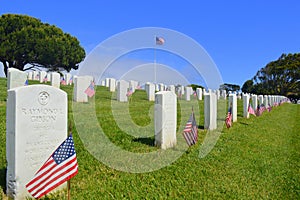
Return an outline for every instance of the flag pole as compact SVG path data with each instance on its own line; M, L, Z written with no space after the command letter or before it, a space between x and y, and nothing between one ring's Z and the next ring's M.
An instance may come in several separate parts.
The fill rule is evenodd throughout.
M67 182L67 200L70 200L70 178Z
M154 45L155 43L154 52L154 83L157 84L156 81L156 35L154 35Z
M71 185L70 180L71 180L70 178L67 182L67 200L70 200L70 193ZM72 133L72 128L71 121L69 121L68 128L69 129L68 138Z

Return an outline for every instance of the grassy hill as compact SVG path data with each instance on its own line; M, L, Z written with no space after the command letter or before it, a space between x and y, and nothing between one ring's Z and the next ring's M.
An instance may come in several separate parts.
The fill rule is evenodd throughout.
M275 108L269 113L265 112L261 117L251 116L247 119L242 118L242 101L238 99L238 121L229 129L223 128L221 135L211 152L203 158L199 158L199 150L208 132L202 129L204 125L203 110L203 101L198 102L194 100L189 103L180 100L178 118L178 125L182 121L186 122L190 113L191 104L198 105L196 116L199 127L199 143L186 151L173 163L156 171L144 173L132 173L115 170L105 165L90 154L86 149L80 138L73 120L72 108L72 86L62 86L62 89L68 93L69 101L69 119L72 129L79 167L79 173L71 181L71 199L300 199L300 124L300 106L295 104L285 104ZM127 134L117 126L111 109L115 96L102 87L98 87L95 99L95 108L97 119L104 129L107 136L115 145L132 152L151 152L159 150L154 146L154 136L138 138ZM6 184L5 128L6 106L6 79L0 78L0 194L5 200ZM140 126L146 126L152 123L149 109L153 109L154 102L147 102L145 91L137 91L133 96L129 104L129 112L133 121ZM66 199L66 191L45 196L45 199ZM224 110L218 119L222 121L226 114ZM182 135L178 133L177 137L182 139ZM219 104L227 104L220 100ZM84 117L84 109L81 113ZM33 81L29 84L38 83Z

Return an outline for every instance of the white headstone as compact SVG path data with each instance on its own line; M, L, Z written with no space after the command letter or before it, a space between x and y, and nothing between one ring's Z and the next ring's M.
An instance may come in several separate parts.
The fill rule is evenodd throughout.
M101 82L101 86L105 86L105 80L102 80Z
M196 91L198 100L202 100L202 89L201 88L197 88Z
M28 73L28 80L32 80L33 73L34 72L30 71Z
M60 88L60 74L56 72L52 72L51 75L51 80L50 80L51 82L51 86L58 88Z
M169 85L169 88L168 86L169 91L171 91L175 93L175 86L173 85Z
M176 145L176 136L177 114L177 99L176 94L170 91L162 91L156 93L155 96L155 145L160 147L161 149L165 149L173 147Z
M39 72L35 71L33 71L32 76L32 80L39 80Z
M145 88L147 95L148 101L154 101L155 99L155 85L151 83L146 83Z
M91 76L79 76L74 79L74 89L73 100L76 102L88 102L88 97L86 93L85 92L86 90L90 85L93 80L93 77Z
M234 94L229 94L228 107L232 106L232 121L235 122L237 121L237 98L236 94L232 93Z
M248 109L250 96L247 94L243 94L243 117L248 118L249 118L249 114Z
M258 101L257 100L257 95L253 95L255 94L251 95L252 101L252 106L255 111L257 110Z
M47 73L44 71L39 71L39 79L40 83L46 82L43 80L45 80Z
M185 92L184 93L185 99L186 101L190 101L191 91L191 87L185 87Z
M7 193L8 197L15 199L24 199L30 196L25 186L34 176L35 174L58 146L67 138L67 94L62 90L46 85L30 85L30 86L14 88L8 91L7 110L6 114L7 118L6 127L6 148L7 170L7 181L6 179Z
M205 93L204 96L204 128L206 129L213 130L217 128L217 103L216 94L211 92L209 93Z
M165 90L164 85L165 84L160 83L159 86L159 91L164 91Z
M111 92L115 92L116 86L116 79L112 78L110 78L109 81L109 91Z
M259 105L263 104L263 95L258 95L258 103Z
M70 73L66 73L65 75L64 73L65 82L66 80L66 85L70 85L70 81L72 76Z
M124 80L120 80L118 83L117 88L117 100L120 102L127 102L128 100L127 94L126 96L129 87L129 83L128 82Z
M129 83L129 88L131 88L132 92L135 92L136 87L137 89L138 83L139 82L132 80L130 80Z
M216 95L218 101L220 98L220 90L216 90Z
M222 95L223 99L225 99L226 101L227 94L226 90L222 90Z
M27 73L14 68L8 68L7 75L7 90L17 87L24 86L27 79Z
M269 104L268 100L268 96L266 95L264 95L264 104L266 108L267 108Z

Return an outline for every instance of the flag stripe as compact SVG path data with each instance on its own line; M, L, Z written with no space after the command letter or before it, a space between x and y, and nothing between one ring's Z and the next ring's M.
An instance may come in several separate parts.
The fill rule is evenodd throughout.
M193 111L189 118L188 122L187 122L183 131L183 134L184 138L189 146L196 144L198 137L198 128L195 119L195 118Z
M46 194L50 191L54 189L63 183L67 180L68 180L75 176L78 172L78 167L76 166L77 167L68 173L69 174L71 175L68 175L64 177L63 177L54 185L46 190L36 197L34 198L39 198Z
M54 177L56 178L50 181L50 180L40 188L32 195L36 198L38 198L46 194L58 186L62 184L62 183L76 175L78 172L78 168L77 163L72 164L74 165L68 166L69 167L64 169L61 174L57 174L60 176Z
M43 181L50 179L51 181L54 177L55 179L56 174L59 174L60 171L58 170L61 170L65 168L68 168L68 165L70 165L74 162L76 162L76 154L74 155L65 161L66 163L63 165L56 165L52 166L52 168L47 172L40 177L39 178L36 182L33 182L27 187L29 192L31 192L35 190L37 188L42 187L40 186L47 183ZM53 162L55 163L54 160ZM49 175L46 175L47 174Z
M47 179L43 182L38 185L33 189L28 191L34 196L38 193L47 189L50 184L50 186L56 183L59 178L64 177L64 173L65 174L72 170L77 168L77 162L70 164L70 166L68 166L63 169L57 169L61 171L59 171L48 179L47 181Z

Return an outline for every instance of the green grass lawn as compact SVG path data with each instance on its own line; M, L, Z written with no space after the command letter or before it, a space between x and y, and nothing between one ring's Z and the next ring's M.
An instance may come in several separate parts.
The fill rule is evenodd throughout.
M199 126L199 140L198 144L188 149L173 163L156 171L144 173L134 173L119 171L105 165L90 154L85 147L77 131L80 125L74 124L73 117L72 86L64 86L60 88L68 93L69 103L69 119L72 129L79 167L79 172L71 181L71 199L300 199L300 193L300 110L300 105L287 104L274 108L271 113L266 112L260 117L252 116L248 119L242 118L242 101L238 99L238 122L234 123L232 128L228 129L224 127L214 148L203 158L199 157L201 146L208 133L204 130L203 101L192 100L188 103L180 100L178 104L178 141L183 139L181 134L182 126L187 120L193 104L196 115L196 119ZM110 93L105 87L98 87L94 103L84 104L78 106L94 106L97 120L101 125L108 139L114 144L129 152L142 153L160 151L154 144L153 109L154 103L146 101L146 92L138 91L133 95L127 108L130 116L134 123L138 125L132 132L146 130L143 137L137 137L130 135L120 127L125 126L128 121L121 111L126 104L118 104L115 100L115 94ZM0 144L0 197L6 198L5 194L6 180L5 136L6 96L6 79L0 78ZM66 199L66 190L58 193L47 195L44 199ZM227 113L224 108L218 116L218 120L222 123ZM121 125L117 126L114 116L119 117ZM82 108L82 116L90 115ZM220 101L217 105L226 105L225 101ZM36 84L33 80L30 84Z

